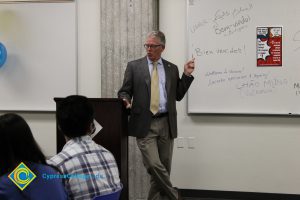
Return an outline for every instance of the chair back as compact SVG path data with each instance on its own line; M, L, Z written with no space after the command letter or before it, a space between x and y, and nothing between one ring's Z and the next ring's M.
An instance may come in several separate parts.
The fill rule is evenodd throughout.
M93 200L118 200L120 199L120 195L122 190L122 188L112 193L108 194L95 197Z

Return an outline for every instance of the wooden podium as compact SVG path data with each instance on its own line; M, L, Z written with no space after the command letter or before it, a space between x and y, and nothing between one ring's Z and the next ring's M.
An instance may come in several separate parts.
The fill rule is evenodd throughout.
M119 169L121 182L122 182L123 186L121 197L122 200L128 200L128 137L127 130L128 116L125 108L121 99L113 98L88 98L94 107L95 113L95 119L102 127L101 131L92 139L96 142L101 145L110 151L111 151L115 158ZM57 129L57 153L61 151L65 143L65 140L62 133ZM57 107L62 98L54 98Z

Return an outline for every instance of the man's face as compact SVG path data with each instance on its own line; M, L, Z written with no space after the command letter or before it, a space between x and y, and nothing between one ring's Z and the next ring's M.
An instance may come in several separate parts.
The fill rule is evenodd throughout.
M145 47L147 54L148 58L152 61L157 61L161 56L162 52L163 52L165 47L161 44L159 39L155 37L151 37L151 36L147 38L145 43Z

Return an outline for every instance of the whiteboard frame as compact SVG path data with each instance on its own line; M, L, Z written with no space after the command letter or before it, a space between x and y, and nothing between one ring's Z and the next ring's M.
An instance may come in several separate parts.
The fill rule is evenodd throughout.
M59 5L64 3L66 5L71 3L74 7L74 13L72 13L74 21L73 20L75 26L72 33L72 37L67 44L72 44L74 47L74 54L69 54L73 56L68 59L67 63L74 63L74 66L68 67L68 69L71 69L71 76L71 82L67 82L69 86L65 86L68 87L62 91L58 91L62 95L55 95L54 92L49 95L53 95L47 99L42 99L43 94L48 91L43 91L40 96L41 96L41 104L35 102L31 103L25 102L28 104L22 104L22 101L17 100L13 105L10 104L9 106L4 104L0 104L0 111L21 111L28 112L26 111L35 112L52 112L56 110L56 105L53 99L60 96L65 96L73 94L78 94L78 4L76 0L68 0L70 1L58 2L43 2L43 4L37 4L33 2L29 3L23 3L24 6L31 6L38 5L45 6L49 4L54 6ZM11 6L20 6L20 3L7 3ZM53 83L55 80L55 73L52 80ZM8 56L7 63L9 60L9 49L8 52ZM70 76L69 72L68 74L64 74L64 76ZM62 85L65 83L61 80L60 84ZM23 96L19 95L18 98L22 99ZM60 29L56 32L59 36ZM51 62L51 57L47 60ZM1 68L8 67L5 65ZM74 42L70 41L74 39ZM49 69L45 67L45 70ZM51 81L50 79L45 81ZM54 90L57 88L53 88ZM65 47L68 48L70 47Z
M231 115L235 116L236 115L259 116L277 116L296 117L300 117L300 111L295 109L295 113L291 112L280 112L282 111L276 112L256 112L243 112L242 108L241 111L234 110L236 111L230 112L222 111L222 110L218 112L212 111L204 112L200 109L194 109L196 108L191 109L189 106L189 101L190 95L188 94L192 91L189 90L187 93L187 105L186 103L187 113L190 115ZM187 58L191 55L188 55L190 50L189 51L191 40L189 36L189 13L190 15L189 6L189 2L194 0L187 0L185 1L186 5L186 21L185 19L186 25L186 40L187 42L186 47L187 47L186 52L186 56ZM280 24L274 24L276 23L270 25L274 26L278 26L282 27L284 25ZM260 24L257 26L262 26L265 24ZM285 36L286 35L282 36L285 37ZM286 59L285 56L284 59Z

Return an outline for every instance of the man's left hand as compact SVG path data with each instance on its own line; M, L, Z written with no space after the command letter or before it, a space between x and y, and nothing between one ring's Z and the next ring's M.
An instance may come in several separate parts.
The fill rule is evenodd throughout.
M184 74L188 76L192 76L191 75L195 68L195 58L193 58L187 62L184 66Z

